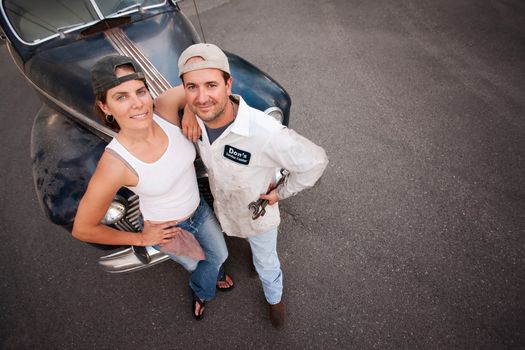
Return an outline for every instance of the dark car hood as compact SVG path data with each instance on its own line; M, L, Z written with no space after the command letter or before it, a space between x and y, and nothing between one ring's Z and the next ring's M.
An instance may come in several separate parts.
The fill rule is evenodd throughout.
M95 62L104 56L121 53L112 46L105 33L97 33L86 36L76 33L74 39L65 41L61 45L41 48L25 63L24 70L26 75L40 93L60 107L73 109L80 114L94 120L93 106L94 98L91 87L90 71ZM135 50L139 50L172 86L180 83L176 62L182 50L193 43L196 39L192 30L188 27L186 18L178 12L168 12L115 28L128 37Z

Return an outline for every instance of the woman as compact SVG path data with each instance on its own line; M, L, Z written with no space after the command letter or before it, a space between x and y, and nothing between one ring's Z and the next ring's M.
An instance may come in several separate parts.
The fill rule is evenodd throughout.
M98 61L92 69L92 82L96 100L96 110L107 125L119 133L107 146L90 181L86 192L80 202L73 228L73 236L80 240L92 243L159 247L169 242L182 228L190 232L196 237L205 253L206 259L199 261L171 254L169 256L191 272L190 287L193 295L192 308L194 316L198 319L202 318L206 301L214 297L216 289L227 290L233 287L233 280L224 273L222 265L227 257L227 250L222 232L211 210L199 194L194 166L195 152L194 146L183 136L177 119L163 119L153 113L153 101L145 82L145 76L140 67L132 58L118 55L106 57ZM124 186L138 194L144 221L143 231L139 233L125 232L111 228L100 223L117 191ZM181 87L180 94L185 94Z

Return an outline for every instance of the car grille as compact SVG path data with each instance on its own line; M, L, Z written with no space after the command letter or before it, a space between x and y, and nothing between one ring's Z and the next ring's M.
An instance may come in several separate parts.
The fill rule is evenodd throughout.
M128 202L126 216L115 224L116 228L123 231L134 232L140 232L142 228L142 222L141 213L139 207L139 196L133 193L127 200Z

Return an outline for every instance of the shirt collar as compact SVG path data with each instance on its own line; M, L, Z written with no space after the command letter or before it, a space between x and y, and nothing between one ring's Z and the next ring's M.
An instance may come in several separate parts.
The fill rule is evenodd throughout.
M247 137L249 136L249 107L246 103L241 96L232 94L239 102L239 106L236 118L229 128L223 133L233 132L239 135ZM201 129L203 134L209 142L208 136L206 130L204 122L199 118L196 119Z
M241 96L237 95L232 95L237 98L238 98L239 102L239 106L236 118L231 127L230 131L243 136L249 136L249 106L245 102Z

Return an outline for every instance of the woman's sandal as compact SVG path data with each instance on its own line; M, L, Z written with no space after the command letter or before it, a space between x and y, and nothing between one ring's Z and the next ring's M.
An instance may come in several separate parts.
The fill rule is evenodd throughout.
M224 272L222 278L217 281L217 290L227 292L225 291L230 291L234 288L234 284L233 279L232 277L226 274L226 272ZM227 284L229 286L227 287L219 287L219 282L223 282ZM227 279L228 276L231 281L231 285L230 283Z
M196 320L200 320L203 318L204 314L204 310L206 303L206 301L200 300L200 299L192 290L192 313L194 317ZM200 313L198 316L196 313L196 307L197 303L200 307Z

